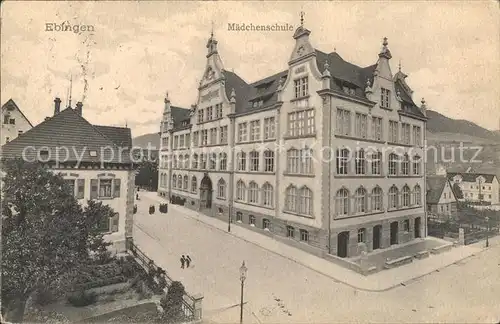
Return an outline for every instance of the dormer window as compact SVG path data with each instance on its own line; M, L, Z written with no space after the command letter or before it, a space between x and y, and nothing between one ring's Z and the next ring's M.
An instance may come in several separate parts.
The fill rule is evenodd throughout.
M93 157L97 157L97 151L93 150L92 149L89 153L90 156Z
M390 108L390 90L383 88L381 88L381 95L380 106L383 108Z

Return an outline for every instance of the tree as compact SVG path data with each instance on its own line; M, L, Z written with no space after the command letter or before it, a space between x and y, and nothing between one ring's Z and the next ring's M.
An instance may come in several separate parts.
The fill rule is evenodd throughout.
M83 208L70 192L70 188L61 176L43 168L40 164L18 160L5 161L2 169L6 173L2 190L3 214L2 223L2 312L6 320L18 323L22 322L27 300L37 291L60 283L60 278L69 273L75 273L90 262L94 254L100 254L108 244L104 242L98 227L99 222L104 218L114 216L112 208L90 200L87 207Z
M158 163L154 161L150 161L144 160L139 168L138 173L135 178L135 185L140 186L148 187L150 190L155 191L158 189Z
M183 321L185 318L184 313L182 309L183 297L185 293L185 289L182 283L178 281L173 281L168 289L166 296L161 300L161 305L164 311L162 318L165 323L177 323Z
M454 183L452 187L452 189L457 199L463 199L463 193L460 187L457 183Z

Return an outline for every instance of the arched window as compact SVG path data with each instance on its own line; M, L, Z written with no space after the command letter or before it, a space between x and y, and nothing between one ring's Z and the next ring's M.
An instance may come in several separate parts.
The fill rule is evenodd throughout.
M195 193L196 193L197 189L197 179L194 175L191 180L191 191Z
M366 164L365 151L362 149L358 149L360 150L356 151L355 166L355 171L357 175L364 175L366 172Z
M417 184L414 188L413 197L414 195L413 201L414 205L418 205L417 206L421 205L421 187Z
M337 174L342 175L347 175L349 171L349 169L350 151L346 148L342 149L337 149L336 154L336 170Z
M300 214L307 215L312 215L312 191L307 187L305 186L300 189L299 194L299 206L298 210Z
M376 152L371 155L371 169L372 175L381 175L382 155L382 153L380 152Z
M236 200L243 201L245 201L246 192L246 188L245 183L241 180L240 179L237 183Z
M237 155L238 171L246 171L246 153L241 151Z
M394 185L390 188L389 193L389 208L392 209L397 209L399 205L398 200L399 192L398 188Z
M225 181L221 178L218 182L218 186L217 197L220 199L226 199L226 185Z
M286 202L285 206L287 210L293 212L297 212L297 206L298 196L297 189L295 186L291 185L286 189Z
M186 174L183 179L183 188L184 190L188 190L188 177Z
M383 194L382 189L378 186L377 186L372 190L371 199L371 207L372 211L382 211L383 209Z
M201 156L200 168L204 170L208 169L207 168L207 157L206 153L202 153Z
M274 156L275 152L270 150L266 150L264 153L264 172L274 172Z
M184 156L184 168L187 169L189 168L189 156L190 155L186 154Z
M299 165L300 161L299 152L297 149L289 149L287 152L287 172L292 174L296 174L299 173Z
M420 156L416 155L413 159L413 175L420 175L421 171L421 160Z
M336 194L336 215L339 216L345 216L349 214L349 192L347 189L343 188L339 190L338 190Z
M250 160L250 171L259 171L259 152L255 151L251 151L250 154L249 158Z
M312 160L312 156L313 152L312 149L305 147L307 148L305 148L301 150L300 169L300 173L303 174L312 174L313 172L313 168L312 170L313 165Z
M224 152L223 152L219 154L219 168L222 172L223 171L227 170L227 154Z
M406 185L405 185L402 190L402 203L403 207L409 207L410 205L410 188Z
M262 228L264 229L268 229L269 231L270 227L270 220L265 218L262 221Z
M356 213L363 213L367 212L367 195L366 191L363 187L359 187L355 192L355 209Z
M399 159L397 155L398 154L392 153L389 156L389 175L397 175L397 172Z
M257 183L256 183L253 181L251 181L249 185L248 196L248 202L251 203L258 203L258 197L259 189Z
M174 174L172 177L172 187L175 188L176 188L177 184L177 176Z
M405 154L403 158L403 160L401 166L401 171L403 175L409 175L410 166L410 162L408 154Z
M274 203L274 197L273 186L269 183L267 182L263 185L262 190L262 199L263 205L269 207L273 207Z
M173 157L173 168L177 168L177 164L178 162L177 157L175 154Z
M210 160L209 167L211 170L215 170L216 168L216 164L217 158L216 153L211 153L210 156Z
M182 189L182 177L180 174L177 178L177 185L178 189Z
M197 169L198 167L198 162L199 158L198 154L194 154L193 156L192 163L192 167L193 169Z

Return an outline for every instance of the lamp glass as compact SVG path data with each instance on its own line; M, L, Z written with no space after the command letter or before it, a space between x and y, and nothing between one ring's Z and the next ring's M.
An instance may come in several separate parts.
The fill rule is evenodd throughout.
M248 270L246 266L245 267L245 262L243 262L241 267L240 268L240 280L243 281L246 279L247 271Z

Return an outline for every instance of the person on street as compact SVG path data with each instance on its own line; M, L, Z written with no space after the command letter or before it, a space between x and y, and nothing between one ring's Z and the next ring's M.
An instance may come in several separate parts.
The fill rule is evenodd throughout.
M186 259L184 255L183 254L180 260L181 264L181 268L184 269L185 267L185 265Z
M188 254L186 257L186 267L189 268L191 261L191 259Z

